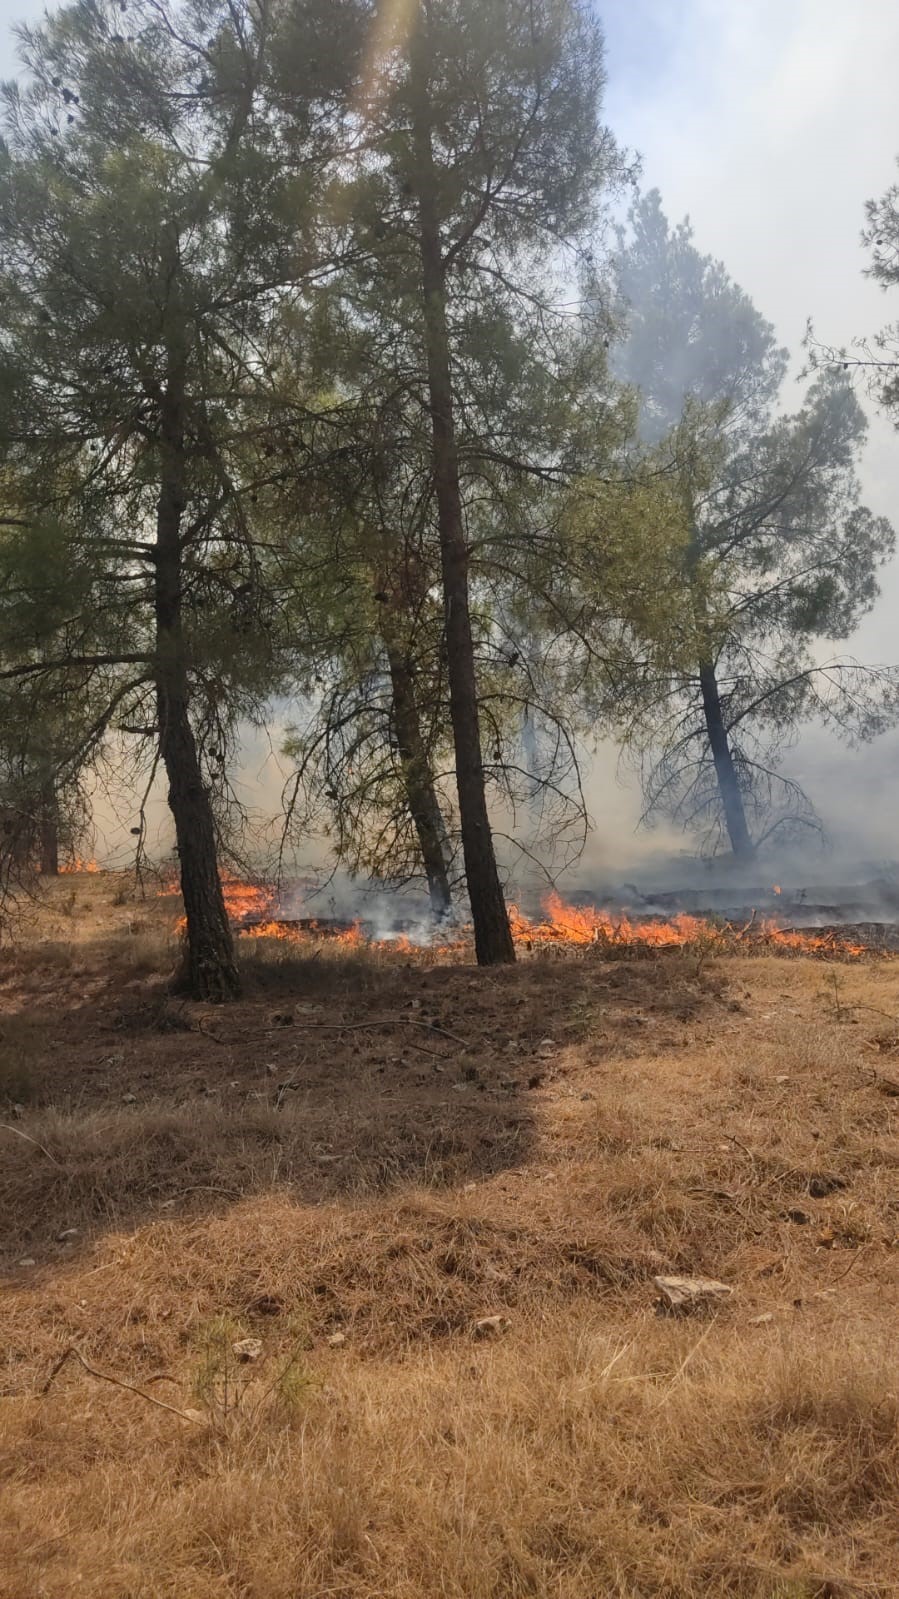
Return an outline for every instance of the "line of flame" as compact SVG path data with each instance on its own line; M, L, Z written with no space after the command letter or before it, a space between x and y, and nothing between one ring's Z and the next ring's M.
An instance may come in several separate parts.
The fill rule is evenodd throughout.
M514 941L522 949L557 948L582 948L593 945L620 948L680 948L701 944L722 949L766 946L802 953L859 956L867 952L866 946L832 931L822 933L783 928L772 920L754 920L741 929L682 912L666 920L634 921L624 914L615 917L605 910L570 905L555 890L545 897L542 918L530 918L513 905L508 908ZM300 927L277 917L277 895L275 889L225 877L222 888L229 918L241 937L304 942L326 935L332 943L350 948L377 943L397 953L421 953L421 948L404 935L388 940L369 941L358 919L351 926L334 930L326 922L320 926L312 919ZM458 955L470 945L471 928L461 928L450 937L424 946L430 957ZM176 925L180 931L185 926L183 916Z

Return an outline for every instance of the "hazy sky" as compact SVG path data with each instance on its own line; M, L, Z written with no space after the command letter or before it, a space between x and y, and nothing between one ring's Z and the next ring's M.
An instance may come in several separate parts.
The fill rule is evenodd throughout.
M689 212L699 248L719 256L797 356L807 317L811 315L821 336L837 344L899 317L899 292L890 300L861 275L866 258L859 241L865 199L880 195L894 178L899 144L896 86L899 63L899 6L892 0L658 0L612 0L600 9L607 35L607 119L621 142L642 153L644 183L661 189L666 210L674 220ZM817 801L834 822L843 821L862 791L869 817L877 813L877 847L899 858L899 839L892 849L893 782L899 790L899 739L840 759L847 781L835 799L824 768L833 757L815 738L804 742L797 759ZM871 507L899 522L899 435L882 420L875 420L864 466L865 491ZM852 645L867 660L899 659L899 563L885 575L883 599ZM6 77L16 69L10 25L45 9L26 0L1 0L0 71ZM628 826L635 812L632 795L607 795L601 811Z
M643 154L644 183L659 187L669 216L691 215L699 248L719 256L796 355L810 315L821 337L837 345L899 316L899 293L891 300L861 274L867 259L859 240L865 199L881 195L896 175L899 140L895 76L899 65L899 6L889 0L685 0L616 0L604 8L608 63L607 118L620 139ZM863 477L871 507L899 521L899 435L884 420L874 421ZM858 643L868 655L896 656L895 614L899 596L899 569L888 576L887 602L866 623Z

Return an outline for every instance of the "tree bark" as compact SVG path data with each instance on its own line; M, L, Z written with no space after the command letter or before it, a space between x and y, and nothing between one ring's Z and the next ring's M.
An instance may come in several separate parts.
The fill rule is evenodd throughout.
M55 876L59 874L59 848L58 805L55 787L51 781L42 789L39 830L40 874Z
M716 674L712 661L699 662L700 682L705 722L729 839L734 856L738 861L749 862L754 858L754 848L747 822L743 798L724 720Z
M391 681L394 729L401 762L409 811L415 827L427 881L432 912L438 921L451 910L451 895L445 846L446 830L426 747L423 739L413 680L408 661L400 649L385 640Z
M189 714L190 691L181 611L182 585L181 524L185 505L183 368L172 362L161 406L161 473L155 553L156 696L160 751L169 784L168 798L175 825L186 926L186 949L176 985L197 999L221 1002L239 997L240 985L218 869L214 820Z
M446 307L445 269L436 204L437 185L429 115L427 76L421 56L421 17L418 34L413 41L413 128L418 232L432 436L433 479L438 512L451 721L453 733L462 846L478 964L485 965L515 962L515 950L497 865L487 806L469 595L469 555L465 534L459 476Z

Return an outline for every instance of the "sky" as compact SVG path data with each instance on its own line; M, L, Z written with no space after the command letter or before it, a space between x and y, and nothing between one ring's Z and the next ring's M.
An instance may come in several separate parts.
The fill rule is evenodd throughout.
M899 7L894 0L659 0L607 0L599 5L607 42L606 119L620 142L641 155L644 187L658 186L671 219L690 215L698 248L719 257L796 355L795 372L801 366L801 339L810 316L821 339L839 345L899 317L899 294L891 301L862 273L867 259L859 241L866 199L881 195L897 175L899 145L895 74L899 60ZM814 734L804 739L791 759L837 837L861 830L875 851L899 859L892 818L899 781L899 736L849 755ZM884 419L874 417L862 475L867 503L899 524L899 435ZM884 573L882 600L851 643L852 651L868 661L899 660L899 559ZM593 785L606 834L631 835L639 810L635 789L617 786L610 762L602 762ZM0 75L15 72L12 22L39 16L44 8L30 0L0 0Z
M838 346L899 318L899 294L890 299L862 273L868 259L860 241L866 199L881 195L898 176L899 132L895 84L899 49L899 7L891 0L611 0L600 8L607 40L607 119L619 140L642 155L643 186L658 186L671 219L690 215L698 248L719 257L795 354L794 381L801 367L801 341L810 316L821 339ZM899 735L852 752L812 729L789 756L788 766L807 788L827 826L837 852L899 860L899 829L894 821L899 780ZM870 508L899 524L899 432L869 407L871 427L860 476ZM846 647L864 661L887 662L899 660L899 558L883 571L881 600ZM630 814L632 796L620 792L622 821Z
M899 48L899 7L887 0L763 0L612 0L602 9L607 41L607 119L620 141L641 153L644 185L659 187L669 217L691 216L697 247L720 258L795 354L798 373L804 328L810 315L821 338L838 346L899 316L899 306L862 274L867 258L860 241L865 199L881 195L898 175L899 135L895 87ZM873 418L863 482L871 508L899 520L899 438L886 420ZM863 628L865 649L895 651L895 604L882 606ZM888 576L894 600L899 599L899 566Z

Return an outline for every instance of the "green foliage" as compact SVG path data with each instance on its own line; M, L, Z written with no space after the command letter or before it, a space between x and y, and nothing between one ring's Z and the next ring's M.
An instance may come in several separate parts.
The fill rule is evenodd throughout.
M176 358L188 400L183 461L179 639L206 781L227 814L225 757L245 719L260 719L279 678L276 601L264 585L250 522L265 458L247 445L270 423L274 399L257 340L265 334L272 281L293 284L317 184L307 152L276 150L267 134L266 10L211 4L177 11L134 0L124 38L117 8L80 1L21 34L28 77L7 89L8 144L0 180L0 286L5 312L7 372L0 429L7 484L14 484L15 519L0 535L0 718L5 729L52 724L59 730L52 761L62 778L97 757L109 732L137 741L132 767L151 770L158 756L155 700L162 658L157 633L154 540L163 464L166 371Z
M368 144L337 205L352 221L353 252L307 316L291 313L284 362L299 390L312 391L327 368L343 404L334 410L320 478L285 485L271 511L291 549L289 587L297 602L297 675L306 693L287 749L297 763L293 825L327 825L339 857L353 869L404 880L421 870L407 795L410 771L398 734L391 656L401 659L413 679L424 766L451 834L455 822L438 514L433 491L433 452L416 201L420 156L413 132L424 81L435 172L429 181L445 260L456 448L469 555L470 602L486 778L496 796L516 818L522 803L545 838L582 837L584 821L567 683L566 645L543 650L534 623L555 557L562 498L574 475L604 468L632 417L609 381L601 339L586 341L568 313L558 276L560 246L579 256L596 209L623 174L622 160L596 115L603 78L600 35L586 7L457 2L445 8L412 8L363 83Z
M866 224L863 239L872 254L867 272L886 292L899 286L899 183L893 183L881 198L869 201L866 206ZM899 427L899 320L895 320L876 335L872 347L862 344L862 363L871 378L874 393L879 402L893 417Z
M81 819L82 776L112 747L126 747L130 774L147 782L160 758L165 681L177 656L180 696L221 833L237 816L228 763L243 728L288 702L296 783L288 806L294 829L324 828L349 868L405 881L422 870L412 788L429 790L451 864L458 825L446 634L445 540L436 496L429 318L422 277L423 198L434 210L483 762L492 793L518 830L572 852L588 826L578 772L583 739L614 729L647 760L647 802L691 822L718 808L697 682L700 664L715 672L728 736L757 831L779 818L770 787L778 750L812 711L857 737L879 730L892 714L892 681L820 657L820 641L846 638L873 601L893 530L861 505L855 471L865 419L841 372L820 375L793 416L778 409L787 358L744 292L694 247L687 223L670 229L655 193L635 206L611 275L599 256L604 205L632 174L599 115L604 79L601 30L584 0L454 0L382 13L365 1L129 0L126 29L114 0L76 0L20 34L25 72L4 90L7 138L0 159L0 806L37 815L36 797L52 791L72 836ZM869 212L878 277L895 282L893 191ZM173 593L160 582L160 520L167 505L178 530Z
M788 825L815 823L802 793L778 774L778 755L805 719L814 715L850 737L870 737L891 721L898 701L894 675L822 653L849 635L878 595L878 570L896 546L892 527L861 504L856 467L867 425L849 379L840 371L822 371L808 388L800 411L788 416L777 409L786 357L775 345L773 332L719 264L695 250L687 223L670 230L655 193L634 208L630 239L622 237L617 280L627 308L629 334L620 357L619 370L640 392L640 430L658 459L667 453L689 532L679 560L662 572L675 617L693 617L674 629L679 639L692 640L692 661L670 655L653 629L663 645L649 673L635 677L621 707L643 757L647 812L664 811L691 826L708 824L713 846L722 834L729 782L733 804L743 806L756 840ZM719 733L728 749L713 760L712 708L700 679L703 671L720 699Z
M202 1325L196 1335L197 1355L193 1370L191 1389L194 1402L216 1426L223 1427L236 1418L256 1416L264 1406L277 1406L289 1419L301 1411L315 1388L315 1379L304 1363L304 1355L310 1346L308 1330L297 1318L291 1318L289 1347L276 1355L266 1350L247 1333L247 1328L228 1314L219 1314ZM250 1360L242 1356L242 1348L248 1342L256 1342L256 1351Z

